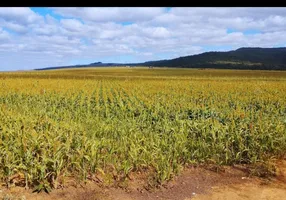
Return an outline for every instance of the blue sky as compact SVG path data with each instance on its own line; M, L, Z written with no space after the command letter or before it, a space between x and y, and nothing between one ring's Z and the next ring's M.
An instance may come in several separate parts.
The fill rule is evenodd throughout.
M251 35L260 34L261 32L262 31L256 30L248 29L241 32L245 35ZM227 33L229 33L240 32L240 31L233 29L227 29Z
M40 14L41 16L50 15L56 19L58 20L62 19L62 16L53 12L54 11L50 8L40 7L31 7L30 9L34 12Z
M153 7L119 8L114 7L108 8L51 8L33 7L9 8L0 8L0 71L21 70L27 70L45 67L78 64L86 64L94 62L142 62L150 60L168 59L210 51L228 51L243 47L285 47L286 41L286 8L195 8Z

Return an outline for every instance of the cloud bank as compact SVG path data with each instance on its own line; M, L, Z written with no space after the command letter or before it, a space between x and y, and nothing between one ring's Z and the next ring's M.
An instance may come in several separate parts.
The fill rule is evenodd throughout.
M286 8L195 8L138 8L25 8L0 8L0 57L1 61L0 70L22 70L62 65L81 64L92 62L140 62L161 59L169 59L181 56L191 55L207 51L225 51L243 47L286 47Z

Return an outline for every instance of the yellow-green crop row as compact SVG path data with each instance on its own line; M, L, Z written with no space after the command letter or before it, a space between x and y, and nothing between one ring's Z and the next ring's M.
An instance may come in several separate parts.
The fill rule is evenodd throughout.
M37 190L56 188L64 183L65 177L74 177L85 180L97 173L112 174L115 180L124 180L130 173L143 170L152 171L154 180L160 183L171 178L179 172L182 167L188 164L213 162L220 165L243 164L252 164L258 162L265 162L271 158L281 158L286 153L286 72L257 72L257 77L252 70L248 75L247 71L211 70L213 71L177 69L173 75L174 69L151 69L90 69L84 74L79 70L63 70L47 72L13 73L0 73L0 179L9 186L13 183L13 179L16 175L26 187L33 187Z

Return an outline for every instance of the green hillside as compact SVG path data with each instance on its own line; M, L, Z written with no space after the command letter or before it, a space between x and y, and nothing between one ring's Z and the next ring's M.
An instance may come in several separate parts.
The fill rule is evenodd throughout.
M208 52L196 55L181 57L169 60L152 61L143 63L143 65L156 66L174 67L195 68L203 68L240 69L259 69L286 70L286 48L241 48L236 50L227 52Z

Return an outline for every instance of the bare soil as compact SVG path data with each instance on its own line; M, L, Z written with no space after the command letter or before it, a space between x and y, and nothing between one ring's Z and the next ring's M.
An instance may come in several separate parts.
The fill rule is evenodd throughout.
M107 200L192 200L251 200L282 200L286 199L286 160L282 160L277 163L277 176L270 178L249 177L242 167L225 167L220 171L214 171L200 167L184 169L182 173L171 181L159 188L150 190L144 187L144 175L132 177L126 188L118 187L111 187L101 186L97 183L89 182L83 186L71 186L67 188L54 190L50 194L44 193L34 193L30 190L26 190L21 187L14 187L9 190L4 187L0 187L0 197L11 195L10 199L16 200L20 199L25 200Z

